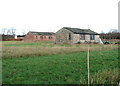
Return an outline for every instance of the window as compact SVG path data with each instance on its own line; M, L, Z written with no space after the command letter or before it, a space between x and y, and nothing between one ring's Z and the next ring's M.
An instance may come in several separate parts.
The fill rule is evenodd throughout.
M38 39L38 36L36 34L36 39Z
M51 38L52 40L52 35Z
M42 39L42 36L39 37Z
M69 33L69 40L71 40L71 33Z
M90 40L94 40L94 35L90 35Z
M49 38L50 40L50 35Z
M80 38L80 40L85 40L85 34L82 34Z
M92 40L92 35L90 35L90 40Z
M83 35L83 40L85 40L85 35Z
M44 39L46 39L46 36L44 36Z

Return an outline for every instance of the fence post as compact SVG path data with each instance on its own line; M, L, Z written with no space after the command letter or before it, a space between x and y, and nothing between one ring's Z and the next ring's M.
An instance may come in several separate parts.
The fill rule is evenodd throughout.
M88 86L89 86L89 46L88 48L87 58L88 70Z

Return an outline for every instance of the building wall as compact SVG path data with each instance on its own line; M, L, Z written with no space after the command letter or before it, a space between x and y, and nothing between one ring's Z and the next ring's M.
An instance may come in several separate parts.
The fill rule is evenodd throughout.
M13 35L2 35L2 39L3 41L7 41L15 39L15 36Z
M35 41L34 36L34 35L29 34L24 37L24 41Z
M52 41L55 41L55 36L53 35L50 36L46 35L34 35L34 39L37 41L38 40L43 40L50 41L48 40ZM36 36L38 36L37 38L36 40ZM46 38L45 39L45 37L46 37ZM52 38L51 39L51 37L52 37Z
M86 35L86 39L84 39L88 42L99 42L99 35L94 35L94 40L90 40L90 35Z
M25 36L24 41L46 41L44 40L49 41L55 41L55 36L54 35L50 36L50 40L48 35L47 37L46 35L46 40L43 35L34 35L29 34ZM37 38L35 37L37 36ZM42 38L40 37L42 36ZM52 40L51 38L52 36Z
M99 35L94 35L94 40L90 40L90 35L89 34L85 34L85 40L79 38L82 38L83 34L75 34L72 32L66 29L63 28L61 29L57 32L56 33L56 37L55 41L57 44L60 43L68 43L72 44L80 42L80 43L91 42L99 42ZM71 33L71 40L69 40L69 33Z
M72 32L68 30L63 28L64 29L60 29L57 33L56 31L56 35L54 36L56 36L55 41L57 44L62 43L71 43L69 44L73 43L73 33ZM71 39L69 41L69 35L70 33L70 37Z
M80 43L78 42L83 43L86 41L89 41L90 40L89 35L85 35L85 40L79 38L83 38L82 37L83 34L73 34L73 43Z
M100 35L95 35L95 42L99 42Z
M90 40L90 35L88 34L85 35L85 39L88 43Z
M84 39L88 42L99 42L99 35L94 35L94 40L92 40L90 39L90 35L86 35L86 39Z
M77 43L80 42L80 35L78 34L73 34L73 43Z
M94 40L90 40L90 42L99 42L99 35L94 35L95 36ZM90 36L90 35L89 35ZM90 38L90 37L89 37Z

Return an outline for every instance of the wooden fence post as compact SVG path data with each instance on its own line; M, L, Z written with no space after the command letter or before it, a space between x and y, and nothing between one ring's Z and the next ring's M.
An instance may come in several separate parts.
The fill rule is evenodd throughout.
M88 86L89 86L89 48L88 46L88 51L87 58L88 70Z

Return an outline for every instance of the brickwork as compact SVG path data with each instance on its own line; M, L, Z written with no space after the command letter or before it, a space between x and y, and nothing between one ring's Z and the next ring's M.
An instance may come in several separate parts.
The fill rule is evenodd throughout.
M46 35L42 36L44 35L33 35L29 33L29 34L26 35L24 39L24 41L55 41L55 36L53 35L50 36Z
M35 41L34 35L29 34L24 37L24 41Z
M5 41L11 40L15 39L15 36L13 35L2 35L2 40Z

